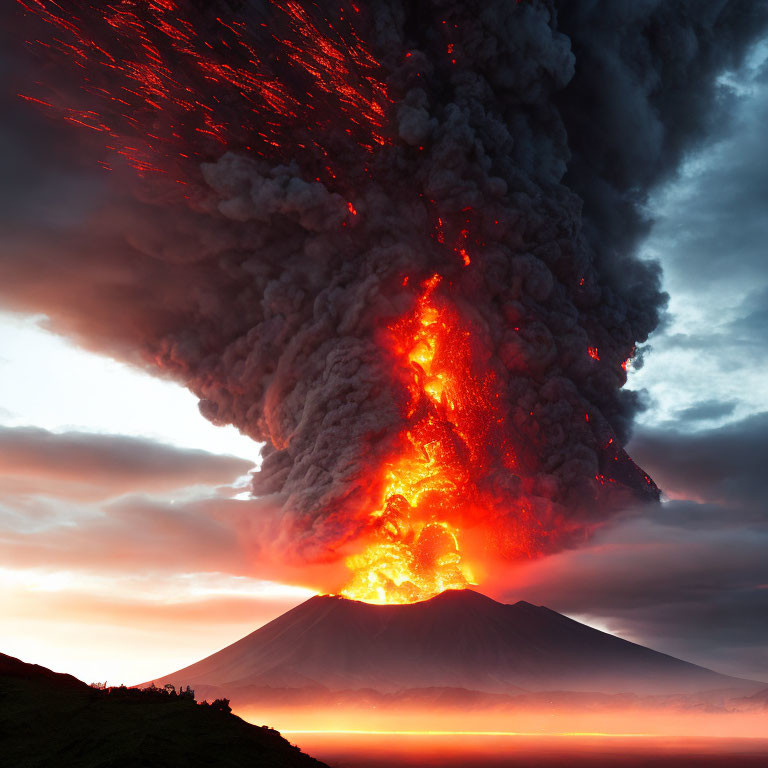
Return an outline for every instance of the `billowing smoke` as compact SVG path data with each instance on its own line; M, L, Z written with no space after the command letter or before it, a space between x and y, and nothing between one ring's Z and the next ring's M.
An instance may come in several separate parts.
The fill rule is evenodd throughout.
M370 510L381 502L377 467L384 465L410 427L407 385L412 372L386 343L387 327L412 311L426 279L440 274L439 301L452 305L473 340L473 365L492 373L501 397L494 410L515 453L514 468L490 450L472 481L495 501L464 525L488 525L505 553L535 555L580 540L623 503L659 497L657 487L623 452L639 402L636 394L624 389L627 362L658 323L665 304L658 265L639 259L634 251L647 227L640 209L650 187L665 177L717 110L716 74L736 61L768 16L765 4L742 0L548 2L361 0L359 9L345 3L212 3L203 10L187 9L191 25L204 39L233 34L252 48L215 45L206 71L214 85L199 124L193 124L194 107L167 100L146 133L120 115L120 101L100 101L110 143L123 158L144 174L136 201L113 206L86 234L58 244L54 261L38 246L16 245L0 263L3 295L17 308L48 312L53 326L91 346L160 370L187 385L199 398L202 415L265 442L263 466L253 479L253 492L269 500L273 516L254 525L266 540L304 558L332 557L334 549L364 532ZM71 97L84 106L63 116L103 132L87 105L98 93L91 87ZM156 1L131 5L157 19L175 3ZM242 78L254 50L270 77ZM60 97L73 87L58 71L49 73ZM206 79L180 73L181 86L205 87ZM184 61L196 44L188 41L169 60ZM162 136L179 138L185 151L161 143ZM65 2L76 7L82 20L101 11ZM120 71L101 73L113 84L126 76Z

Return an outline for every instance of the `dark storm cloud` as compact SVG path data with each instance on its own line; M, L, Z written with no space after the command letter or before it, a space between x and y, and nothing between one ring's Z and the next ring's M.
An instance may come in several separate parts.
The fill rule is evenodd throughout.
M735 401L723 401L715 399L698 402L677 412L676 417L680 420L686 422L697 422L718 419L732 414L737 404Z
M106 498L137 491L165 491L193 485L210 485L230 483L254 468L252 463L236 457L211 454L204 451L178 448L146 439L116 435L70 432L59 434L32 427L0 427L0 492L6 495L38 495L63 498L86 499Z
M749 110L739 109L734 120L724 122L727 135L717 134L708 138L706 154L700 157L700 168L694 170L690 183L695 184L695 194L667 201L668 209L662 212L668 220L661 233L667 246L678 242L684 247L668 248L664 260L685 285L692 287L714 282L726 287L738 281L754 286L755 275L766 280L766 243L768 239L768 220L765 215L765 201L768 196L768 158L764 146L765 126L768 119L768 89L764 85L759 93L749 99ZM683 195L688 187L682 186Z
M733 424L689 434L668 429L640 430L630 447L676 498L669 503L630 512L601 531L589 545L542 560L508 576L518 586L505 592L509 598L532 600L575 616L591 618L633 640L719 670L768 681L768 557L768 494L765 476L765 459L768 454L768 414L760 414Z
M684 153L724 125L733 101L725 90L713 91L714 80L722 70L738 66L748 45L765 26L768 6L764 0L673 0L590 0L558 3L560 28L570 36L577 62L575 79L559 97L568 129L573 155L565 181L583 197L590 233L604 250L628 253L650 224L638 203L643 203L649 190L675 172ZM696 223L705 225L697 231L705 252L710 251L711 235L737 218L740 226L732 228L732 237L753 247L757 241L749 226L762 226L741 207L746 201L754 213L760 211L760 193L765 194L765 154L759 129L764 123L764 115L755 115L751 141L717 166L725 172L717 181L731 183L733 205L722 207L722 188L708 185L703 208ZM688 275L705 280L712 263L695 248L690 250ZM706 195L720 198L720 214L710 217L715 207L707 205ZM693 220L698 211L688 211ZM729 255L722 254L723 267Z
M763 511L768 518L768 483L765 476L765 462L768 455L768 413L761 413L738 422L712 429L687 434L670 429L643 429L638 431L631 444L632 451L659 480L665 491L674 497L695 499Z
M597 535L592 545L557 555L513 573L517 587L505 590L508 599L525 599L585 619L598 621L600 625L642 644L722 671L768 681L768 648L764 642L768 632L768 528L763 520L746 521L752 514L744 511L734 518L733 509L677 501L662 505L655 515L642 514L628 517Z
M766 245L768 241L768 221L764 215L765 201L768 197L768 157L765 151L765 125L768 118L768 64L756 65L768 50L768 41L763 37L740 68L736 59L728 62L731 72L719 82L713 112L719 119L701 122L709 128L704 138L687 158L684 174L666 190L656 195L653 210L660 220L653 232L652 249L661 256L670 286L679 300L684 301L689 294L715 294L721 307L729 302L736 315L741 315L739 303L749 295L754 299L766 291L768 276ZM720 318L714 315L712 324L717 325Z

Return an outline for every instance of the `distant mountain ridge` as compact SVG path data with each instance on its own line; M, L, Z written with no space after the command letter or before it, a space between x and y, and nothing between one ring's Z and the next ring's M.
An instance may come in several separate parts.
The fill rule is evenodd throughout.
M601 693L674 694L726 688L752 693L765 685L723 675L583 625L554 611L522 602L505 605L472 590L447 591L425 602L405 605L373 605L334 596L315 596L228 647L192 665L154 681L161 685L167 682L216 689L228 694L249 688L351 690L367 689L386 694L412 689L455 688L500 694L550 690Z

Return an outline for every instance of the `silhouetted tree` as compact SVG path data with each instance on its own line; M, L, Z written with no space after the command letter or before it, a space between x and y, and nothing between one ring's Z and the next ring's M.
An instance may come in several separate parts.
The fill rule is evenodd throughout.
M231 713L232 711L229 699L223 698L216 699L210 703L206 702L202 702L202 706L208 706L214 710L221 711L227 713Z

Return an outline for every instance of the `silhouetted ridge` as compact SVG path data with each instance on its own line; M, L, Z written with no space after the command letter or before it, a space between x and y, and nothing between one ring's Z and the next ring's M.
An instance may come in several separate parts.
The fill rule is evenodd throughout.
M14 657L0 653L0 678L16 678L20 680L38 681L45 680L62 688L70 688L80 690L91 690L90 686L87 685L73 676L68 674L54 672L47 668L39 665L26 663Z
M325 768L323 764L300 752L272 729L250 725L221 707L199 706L191 696L168 695L164 691L146 692L123 688L100 690L85 684L70 675L61 674L0 653L0 765L17 768L139 768L143 766L155 768L194 768Z

